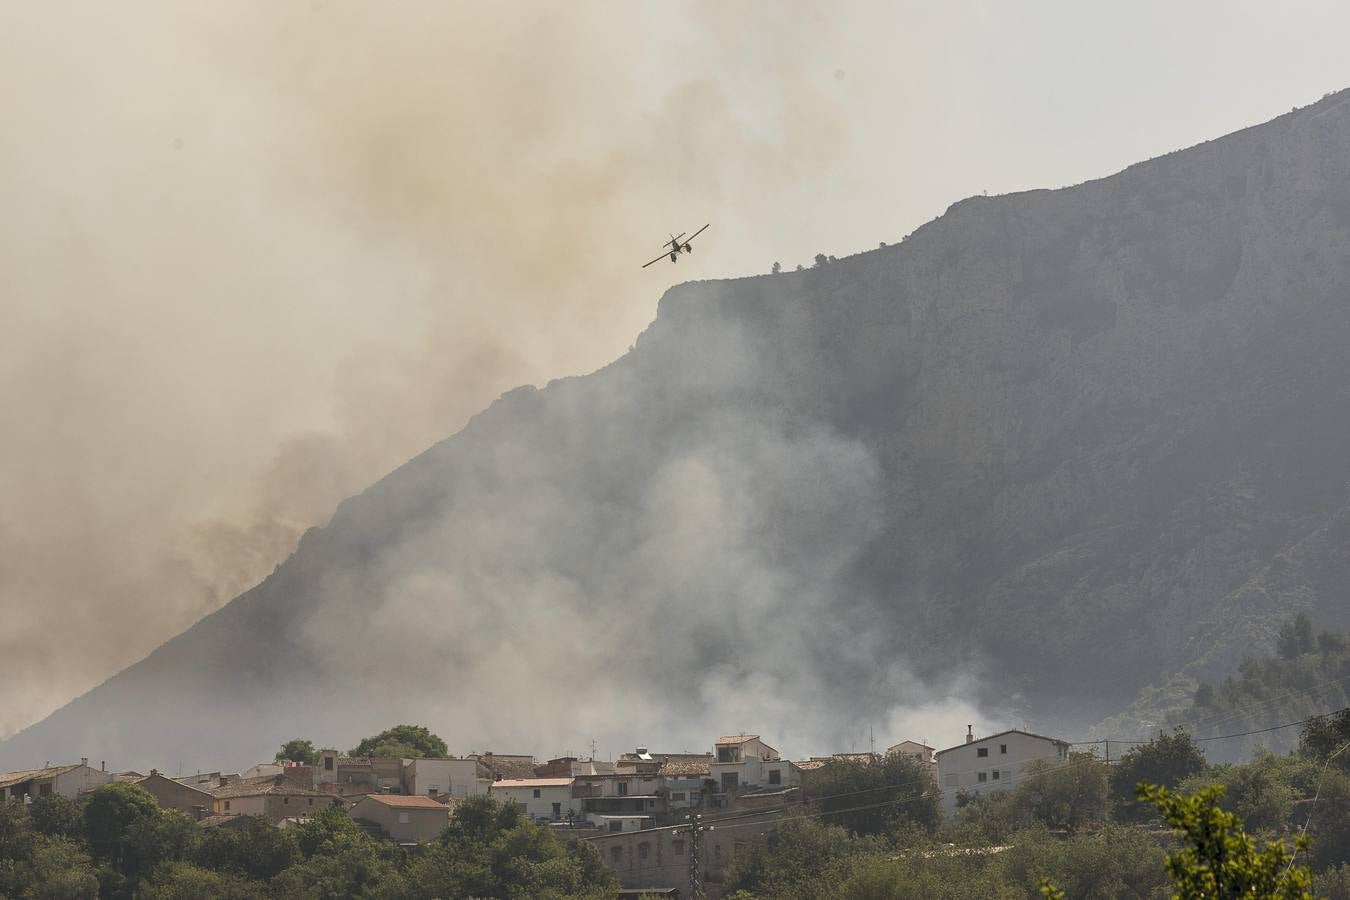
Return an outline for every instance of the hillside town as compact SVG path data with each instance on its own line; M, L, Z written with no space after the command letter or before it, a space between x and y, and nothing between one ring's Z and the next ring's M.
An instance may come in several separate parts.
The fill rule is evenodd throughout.
M918 741L903 740L884 750L789 760L758 734L720 735L704 753L665 753L638 746L610 761L567 756L540 762L530 755L487 752L445 757L354 756L323 748L312 761L278 759L235 774L217 771L172 776L160 771L111 771L103 760L95 767L88 760L0 774L0 799L27 804L52 794L79 801L107 783L127 782L143 788L165 809L176 810L205 829L239 829L260 818L279 829L297 828L327 807L341 808L364 832L413 850L438 838L466 799L480 795L511 803L562 841L590 842L626 890L715 896L724 869L754 838L803 813L819 795L820 777L832 761L878 767L886 757L902 756L926 773L932 795L941 797L944 816L953 817L958 801L1009 788L1036 761L1060 763L1068 759L1069 742L1016 729L977 738L972 726L961 743L939 750Z

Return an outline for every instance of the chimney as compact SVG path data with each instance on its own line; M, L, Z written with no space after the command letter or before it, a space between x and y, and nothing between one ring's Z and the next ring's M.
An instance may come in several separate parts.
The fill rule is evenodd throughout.
M153 768L152 768L150 772L151 777L152 776L157 776L159 773L157 769Z
M83 756L80 760L81 767L82 766L87 767L88 763L88 758L83 758Z
M106 773L106 760L102 761L101 762L101 771Z
M973 725L968 725L968 731L965 740L967 744L974 742L975 739L973 735Z

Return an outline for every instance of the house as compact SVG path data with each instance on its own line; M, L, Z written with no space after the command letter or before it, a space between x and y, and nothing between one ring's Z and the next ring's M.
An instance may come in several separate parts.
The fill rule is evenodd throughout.
M474 759L442 758L417 758L403 761L402 786L405 794L429 796L447 795L461 799L469 796L486 794L490 783L487 779L480 778L478 764Z
M710 764L710 775L723 794L734 794L739 788L747 786L774 786L794 783L794 767L790 761L781 760L778 751L765 743L756 735L743 734L718 738L714 748L714 758Z
M332 795L301 786L281 775L227 782L212 791L214 815L238 814L247 815L262 815L274 824L290 817L311 815L326 805L343 802Z
M680 897L691 896L689 856L691 835L687 824L641 830L612 832L584 839L597 849L606 865L615 872L624 888L677 889ZM705 828L700 834L700 879L708 886L720 884L725 867L740 855L748 852L754 840L764 832L777 827L781 814L766 811L763 815L722 819L704 817Z
M900 754L914 759L924 765L935 783L938 781L937 766L934 748L921 743L910 740L905 740L888 748L887 754Z
M383 833L400 844L427 842L436 838L449 824L450 807L425 796L371 794L359 801L349 812L352 819L378 826Z
M973 728L968 728L965 743L935 753L944 814L950 820L954 815L961 795L976 795L1012 789L1028 765L1037 760L1060 762L1067 760L1070 744L1063 740L1014 729L979 739L974 738Z
M152 769L151 774L134 783L155 797L162 808L179 810L195 820L200 820L213 813L214 807L214 798L210 792L161 775L157 770Z
M672 813L703 807L707 781L711 778L712 753L699 754L669 754L660 756L662 763L657 772L667 793L668 807Z
M172 779L180 783L191 786L208 792L224 784L230 778L238 779L238 775L229 775L218 772L203 773L199 772L191 776L182 776Z
M571 817L579 817L582 813L582 805L573 795L573 777L556 778L503 779L492 783L489 792L495 799L514 803L522 807L527 817L536 820L540 819L557 821Z
M58 795L74 799L99 787L114 781L114 775L105 771L89 768L87 758L82 758L80 763L39 769L0 773L0 799L23 800L26 796L35 799L45 796Z

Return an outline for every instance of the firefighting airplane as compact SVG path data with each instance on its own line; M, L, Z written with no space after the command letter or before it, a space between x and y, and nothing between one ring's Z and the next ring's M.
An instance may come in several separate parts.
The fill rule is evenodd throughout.
M685 233L678 235L672 235L670 240L665 244L669 249L660 256L643 265L642 269L668 257L672 263L677 262L677 257L680 252L692 253L692 239L700 234L709 227L710 223L703 226L686 240L682 240Z

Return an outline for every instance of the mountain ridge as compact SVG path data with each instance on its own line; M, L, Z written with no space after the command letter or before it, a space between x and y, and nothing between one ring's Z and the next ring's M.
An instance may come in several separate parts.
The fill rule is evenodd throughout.
M899 243L803 271L673 286L630 352L593 373L508 392L453 434L343 503L268 579L50 717L0 744L4 763L65 755L186 756L193 748L154 723L146 708L173 710L178 730L231 754L255 754L301 729L323 742L388 724L373 713L429 711L454 723L460 740L525 740L529 730L500 722L503 706L530 708L540 731L582 734L606 727L603 714L560 715L549 706L588 691L621 705L623 692L596 684L607 671L639 693L688 679L692 688L659 716L645 711L604 732L695 741L694 721L791 719L782 692L819 706L850 695L836 712L812 712L782 737L819 746L863 717L902 725L921 710L968 701L988 718L1061 728L1094 721L1128 706L1149 685L1183 669L1204 615L1335 514L1349 481L1350 402L1342 396L1350 289L1350 91L1298 111L1071 187L961 200ZM441 698L425 687L391 688L421 678L486 685L494 698ZM1254 634L1245 618L1213 640L1236 648ZM1340 625L1336 604L1316 595L1301 602ZM536 646L533 629L559 635L560 647ZM404 659L367 659L385 648L407 648Z

